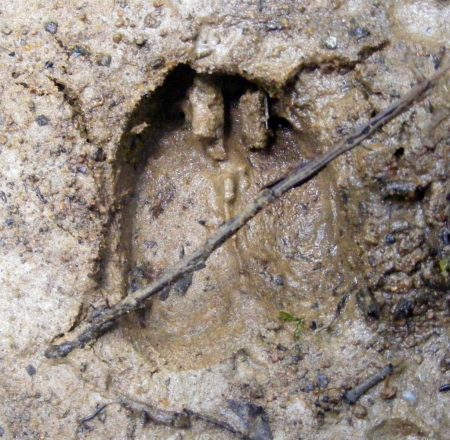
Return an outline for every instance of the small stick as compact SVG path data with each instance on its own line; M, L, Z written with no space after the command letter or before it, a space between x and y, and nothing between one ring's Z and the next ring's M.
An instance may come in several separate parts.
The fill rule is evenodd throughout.
M337 321L345 307L350 297L350 295L348 294L344 294L340 299L336 307L336 309L333 317L331 320L328 324L321 327L316 331L317 333L330 329L333 324Z
M259 212L289 190L302 185L311 179L321 170L338 157L354 148L380 128L397 116L404 112L417 101L423 98L428 91L432 89L440 78L450 70L450 66L438 71L428 79L420 83L407 94L371 119L364 125L329 151L304 164L299 165L276 182L261 190L253 202L246 206L243 211L230 220L221 225L215 233L200 247L192 254L185 257L177 263L166 269L160 278L148 286L131 293L112 307L89 320L82 331L75 339L56 345L51 345L45 352L46 358L63 358L76 348L82 348L87 344L94 341L113 328L117 319L139 308L146 300L182 279L205 267L206 261L211 254L253 218Z
M104 404L99 407L96 410L93 414L84 418L80 420L80 425L83 425L86 429L87 425L88 427L87 422L91 421L101 414L109 404Z
M150 422L159 425L173 427L179 429L191 429L193 420L198 420L218 429L228 431L236 437L243 440L250 438L245 434L236 429L227 422L219 420L214 417L186 409L180 412L179 411L163 410L152 405L123 397L119 399L118 403L131 411L144 414L145 422Z
M450 391L450 384L448 383L446 384L445 384L441 386L440 385L439 392L444 393L445 393Z
M367 391L376 385L390 375L394 370L393 364L388 364L388 365L370 377L365 381L361 384L349 391L344 394L343 398L345 402L351 405L355 404Z
M161 425L168 426L180 429L187 429L191 427L190 413L189 415L186 411L181 412L165 410L160 409L148 404L125 398L121 398L119 401L120 404L132 411L141 412L146 417L146 421Z
M236 429L228 423L224 421L219 420L214 417L192 411L186 409L185 411L193 418L197 419L205 423L213 426L217 428L228 432L240 439L244 440L248 440L250 438L245 434Z

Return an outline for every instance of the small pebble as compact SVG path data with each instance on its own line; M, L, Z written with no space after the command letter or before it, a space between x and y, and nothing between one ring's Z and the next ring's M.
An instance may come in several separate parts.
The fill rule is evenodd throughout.
M9 35L13 32L12 31L9 27L6 26L1 29L3 30L1 30L4 35Z
M119 16L115 23L115 26L119 28L124 27L126 26L127 22L123 16L121 16L123 15Z
M153 249L157 247L157 243L155 241L151 240L150 241L146 240L145 242L144 240L144 244L147 249Z
M447 228L445 228L441 231L440 236L440 237L442 241L445 246L450 246L450 230Z
M88 364L84 362L80 364L79 371L83 373L84 371L85 373L88 367Z
M293 355L291 358L291 364L293 364L294 365L299 363L303 358L301 355Z
M39 115L38 117L37 115L36 121L39 126L44 126L48 125L49 121L49 119L44 115Z
M196 49L196 58L199 59L207 57L213 53L214 51L213 49L204 45L198 45Z
M161 20L156 17L152 14L149 14L145 17L144 21L144 25L148 28L156 29L157 28L161 25Z
M414 404L417 400L417 396L414 392L410 391L407 390L402 393L402 398L409 403Z
M93 159L98 162L102 162L106 160L106 154L103 149L104 148L99 147L94 153L93 155Z
M37 371L35 367L31 364L26 367L26 370L29 376L33 376L35 375Z
M58 24L55 22L49 22L45 24L45 30L51 34L56 34L58 29Z
M356 417L360 419L364 419L367 415L368 414L367 409L366 407L360 404L356 404L353 408L353 413L355 416Z
M336 49L338 45L337 42L337 38L333 36L329 36L324 42L324 44L327 49L334 50Z
M418 354L414 356L414 358L415 362L419 365L421 365L424 359L424 357L422 355Z
M140 287L139 283L135 280L133 280L135 279L131 280L130 284L130 288L131 292L133 292L137 291Z
M84 175L87 175L88 174L88 170L86 166L84 165L80 165L76 167L76 171Z
M50 61L46 61L44 66L46 69L50 69L54 67L54 63Z
M385 238L385 242L390 245L395 243L396 241L395 237L391 234L387 234Z
M143 37L137 37L135 40L135 44L140 47L142 47L146 44L147 40Z
M397 305L395 306L394 313L394 319L397 320L401 320L409 318L413 316L413 312L415 306L413 301L408 299L401 299Z
M118 33L114 34L112 38L114 43L115 43L117 44L121 42L123 37L122 34Z
M420 192L420 188L415 182L407 181L400 181L395 181L387 182L382 190L384 198L390 198L402 200L416 200Z
M370 31L365 28L359 26L354 28L350 31L350 35L358 40L365 38L369 36L370 36Z
M319 387L320 388L324 388L328 386L329 380L327 376L321 373L317 374L317 384Z
M89 53L89 51L85 48L81 46L75 46L75 47L72 52L72 53L75 57L79 57L88 55Z
M112 59L111 55L105 54L99 54L97 57L96 61L97 65L105 67L109 67L111 64Z
M313 390L314 392L314 388L315 388L313 384L312 383L308 383L305 387L304 391L308 393L312 392Z
M275 276L274 280L276 285L282 287L280 286L284 286L284 280L283 276L279 275Z
M404 232L409 230L410 228L411 230L411 226L406 220L404 221L400 220L392 223L391 228L393 232Z
M5 220L5 225L8 227L12 227L14 224L14 220L10 218Z
M450 390L450 384L446 384L442 385L439 389L439 392L445 393L443 392L449 392Z
M275 21L271 21L265 24L266 29L269 31L279 30L283 30L283 25L281 22L274 20Z

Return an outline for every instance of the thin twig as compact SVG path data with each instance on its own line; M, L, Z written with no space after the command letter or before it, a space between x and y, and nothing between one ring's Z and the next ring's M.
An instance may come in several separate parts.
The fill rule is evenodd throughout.
M142 413L145 417L145 422L150 422L161 425L182 429L187 429L191 427L191 423L190 414L184 411L180 412L176 411L165 410L155 407L152 405L123 397L121 397L118 403L131 411Z
M181 412L177 411L163 410L152 405L145 403L122 397L118 403L133 412L144 414L144 422L171 427L179 429L190 429L194 419L201 421L215 428L227 431L240 439L245 440L249 438L246 434L241 432L228 423L224 421L219 420L214 417L185 409Z
M146 300L185 277L205 267L205 263L209 256L227 240L237 232L259 212L289 190L304 184L312 178L321 170L338 157L354 148L380 128L405 111L417 101L423 98L428 91L432 89L440 78L449 71L450 67L446 67L415 87L405 96L371 119L367 123L341 142L336 147L305 164L299 165L286 175L268 187L262 189L254 201L247 206L244 210L229 221L221 225L215 233L199 248L193 253L167 269L160 278L148 286L131 293L108 310L90 319L76 338L58 345L52 345L45 352L46 358L61 358L66 356L72 351L94 341L113 328L117 319L139 308Z
M367 391L376 385L394 372L394 368L392 364L388 364L388 365L370 377L362 383L344 394L343 398L345 402L351 405L355 404Z
M209 425L211 425L217 428L228 432L232 434L236 437L243 440L248 440L249 438L245 433L241 432L228 423L229 422L222 421L211 416L199 413L186 409L185 408L186 413L190 415L191 417L201 421Z
M316 333L323 332L321 331L329 330L338 319L341 315L341 314L345 307L350 297L350 294L344 294L340 299L336 307L336 309L333 317L329 323L317 329Z
M96 409L94 413L88 416L81 419L79 423L85 428L87 428L88 427L87 422L91 421L102 414L105 409L110 403L108 403L100 406Z

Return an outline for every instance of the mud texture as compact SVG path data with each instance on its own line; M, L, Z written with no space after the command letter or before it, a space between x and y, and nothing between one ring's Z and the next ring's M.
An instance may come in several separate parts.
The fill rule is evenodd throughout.
M402 115L361 147L339 159L302 188L295 189L260 214L211 256L204 268L125 319L98 342L57 362L42 355L48 345L65 339L92 310L101 310L155 279L165 267L195 249L211 232L238 212L265 185L326 149L444 63L446 46L450 40L450 7L445 1L272 1L131 0L50 2L16 0L0 4L0 321L0 438L15 439L329 439L449 439L450 227L449 223L450 87L448 76L424 102ZM394 372L350 405L343 396L391 363Z

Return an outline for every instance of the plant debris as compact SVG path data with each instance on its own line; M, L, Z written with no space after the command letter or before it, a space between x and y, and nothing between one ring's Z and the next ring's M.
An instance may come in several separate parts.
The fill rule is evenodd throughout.
M376 385L394 372L394 368L392 364L388 364L388 365L370 377L365 381L359 385L344 394L343 398L345 402L351 405L355 404L367 391Z

